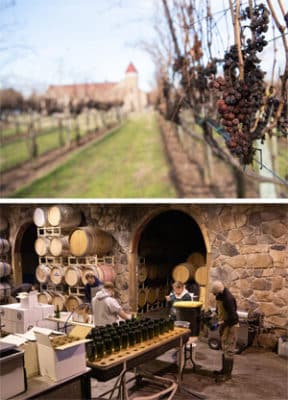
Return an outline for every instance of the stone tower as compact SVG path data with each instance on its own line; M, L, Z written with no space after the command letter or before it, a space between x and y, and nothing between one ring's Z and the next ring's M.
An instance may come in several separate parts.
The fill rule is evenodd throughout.
M140 104L140 99L139 94L140 96L138 85L138 72L133 64L134 63L130 63L127 68L125 74L125 107L127 110L134 111L139 111L141 107Z

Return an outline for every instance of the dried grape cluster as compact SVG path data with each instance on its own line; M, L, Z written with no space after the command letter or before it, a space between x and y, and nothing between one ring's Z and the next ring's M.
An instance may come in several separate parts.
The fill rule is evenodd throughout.
M243 77L241 77L240 70L238 50L236 45L231 46L229 50L225 53L224 64L224 77L219 76L211 82L210 87L217 89L220 98L217 104L218 111L220 118L220 123L224 126L230 137L226 144L231 152L237 156L243 164L251 164L254 152L253 141L258 138L263 138L263 125L259 123L258 112L265 103L265 90L264 77L265 73L260 68L257 53L262 51L267 44L263 33L267 32L269 20L269 11L262 3L260 5L254 8L251 15L249 6L245 9L241 16L243 20L249 19L252 36L243 45L241 49L243 61Z

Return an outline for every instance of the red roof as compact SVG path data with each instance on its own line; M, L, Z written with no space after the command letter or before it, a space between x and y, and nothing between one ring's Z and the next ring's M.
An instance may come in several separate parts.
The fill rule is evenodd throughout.
M138 72L133 63L131 61L127 68L126 73L138 73Z

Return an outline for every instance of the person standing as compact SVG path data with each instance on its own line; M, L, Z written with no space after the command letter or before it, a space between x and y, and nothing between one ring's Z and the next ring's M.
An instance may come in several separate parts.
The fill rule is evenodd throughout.
M86 275L86 278L87 282L84 288L85 297L84 298L85 303L89 303L90 305L93 295L93 289L95 288L99 288L102 284L102 283L94 274L90 273Z
M183 283L179 281L175 281L172 286L173 290L172 291L169 295L165 296L167 302L171 304L171 308L170 312L172 317L176 318L176 311L174 307L173 306L174 303L178 301L191 301L191 296L190 294L185 287L184 283Z
M115 291L114 284L111 282L104 282L104 285L102 289L96 293L92 300L92 308L95 326L104 326L108 324L112 324L119 321L119 317L125 320L131 319L131 315L125 312L121 306L118 302L114 297Z
M237 329L239 326L239 318L237 312L237 305L235 297L231 293L224 285L221 281L213 281L211 289L216 298L216 312L218 315L219 329L222 351L223 351L222 358L222 369L216 373L216 381L219 382L231 379L234 361L234 357L237 337Z

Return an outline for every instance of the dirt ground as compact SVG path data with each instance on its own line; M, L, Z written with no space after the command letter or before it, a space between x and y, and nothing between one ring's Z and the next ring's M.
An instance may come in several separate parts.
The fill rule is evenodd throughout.
M194 349L194 359L200 368L196 367L196 373L192 368L192 363L188 361L184 370L181 391L178 389L174 397L175 400L197 399L218 400L286 400L288 397L288 360L279 356L275 353L260 348L252 347L248 348L240 354L235 356L235 362L232 379L224 383L216 383L212 371L216 369L220 369L221 363L221 351L210 349L207 343L199 341ZM175 350L173 349L164 354L156 360L151 361L145 364L145 370L165 377L175 379L177 375L177 370L175 366ZM107 382L99 382L92 378L91 383L92 398L96 398L101 394L113 386L115 379ZM133 396L146 395L153 393L152 389L149 385L144 387L136 386L133 390ZM113 397L113 399L117 399L117 391Z

